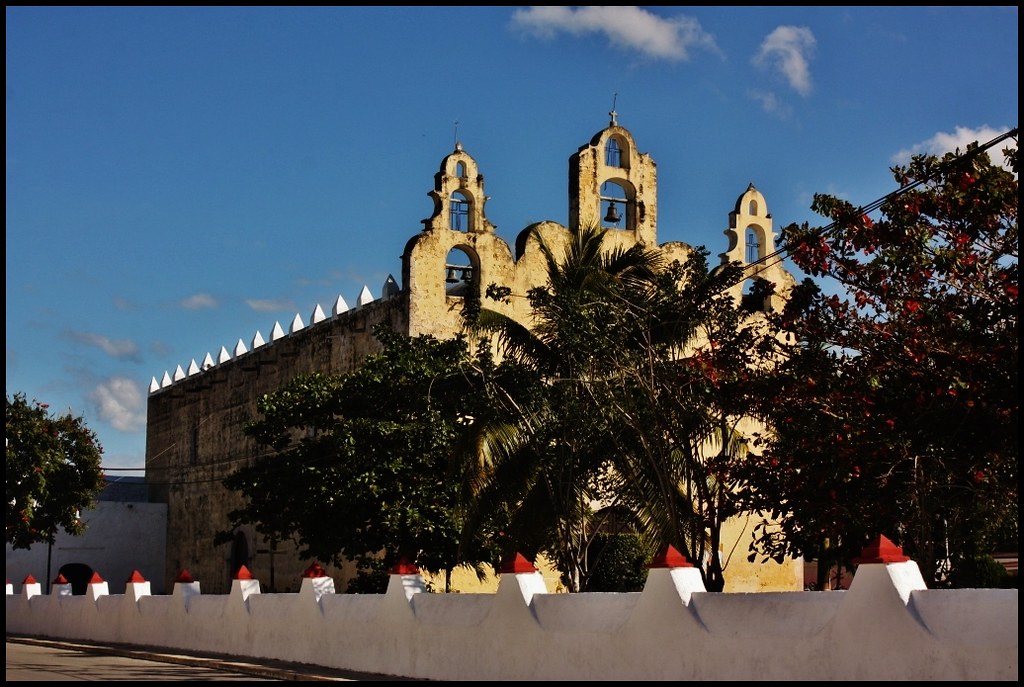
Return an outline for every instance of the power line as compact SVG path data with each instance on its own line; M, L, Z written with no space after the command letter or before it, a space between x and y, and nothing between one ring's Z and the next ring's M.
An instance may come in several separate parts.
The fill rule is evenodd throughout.
M857 214L864 215L879 209L888 202L932 180L940 173L944 172L949 168L960 164L977 156L1004 141L1011 138L1017 140L1018 128L1016 127L992 139L985 144L969 150L963 154L941 164L932 176L916 180L868 204L857 209ZM788 254L788 250L777 250L747 265L758 265L763 263L770 267L783 261ZM837 222L833 222L824 228L825 235L833 233L837 227ZM767 264L769 260L776 260L770 264Z

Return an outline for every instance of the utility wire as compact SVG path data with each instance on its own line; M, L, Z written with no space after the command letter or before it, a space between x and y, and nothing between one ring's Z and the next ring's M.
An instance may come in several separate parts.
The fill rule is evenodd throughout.
M985 144L969 150L961 155L941 164L932 176L916 180L868 204L857 209L857 214L864 215L879 209L888 202L934 179L936 175L977 156L1004 141L1011 138L1017 140L1018 128L1016 127L994 138ZM765 264L770 267L783 261L788 255L788 250L779 249L746 265L754 265ZM825 235L831 235L837 227L837 222L833 222L824 228Z

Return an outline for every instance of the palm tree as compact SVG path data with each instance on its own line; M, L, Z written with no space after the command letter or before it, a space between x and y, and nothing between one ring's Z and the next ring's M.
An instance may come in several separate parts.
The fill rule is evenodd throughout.
M495 310L481 309L474 323L476 332L496 336L505 364L542 382L541 390L518 408L518 433L504 435L498 451L502 459L485 471L476 494L477 511L502 504L505 509L507 542L531 556L544 551L552 555L567 587L576 592L586 577L587 548L596 530L593 504L601 495L598 481L612 454L614 425L601 413L594 412L590 382L604 375L607 360L621 344L619 317L626 294L645 294L661 266L659 253L640 245L627 249L603 250L606 230L586 226L567 235L562 255L537 232L533 233L547 265L547 284L532 289L527 295L531 303L534 326L530 328Z
M570 233L561 254L537 235L547 266L547 284L531 289L532 329L494 310L480 309L475 330L496 335L505 362L534 375L541 383L517 410L518 425L483 478L476 502L482 509L504 504L511 541L525 553L549 552L570 590L579 590L587 578L587 547L600 526L595 506L627 506L634 514L649 550L671 543L700 567L708 589L723 589L725 562L718 556L722 523L737 512L732 472L748 449L738 424L750 414L751 360L757 358L758 332L748 324L749 315L725 293L738 275L736 266L708 270L706 249L694 249L685 261L666 265L661 252L638 245L628 249L602 250L605 230L586 227Z
M758 364L774 342L761 317L744 309L725 293L740 273L734 264L708 271L706 249L697 249L682 263L675 263L665 271L656 295L647 302L651 309L637 324L638 347L625 349L616 373L607 375L602 404L623 421L622 443L615 454L615 465L630 493L630 500L648 536L673 545L700 567L708 590L722 590L726 562L720 558L722 527L726 520L740 512L735 494L737 465L746 458L750 446L742 426L756 415L755 392L762 369Z

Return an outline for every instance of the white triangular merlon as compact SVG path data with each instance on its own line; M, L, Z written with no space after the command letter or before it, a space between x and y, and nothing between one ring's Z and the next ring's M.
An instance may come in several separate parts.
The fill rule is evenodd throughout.
M289 333L294 333L304 328L305 326L301 317L298 312L293 319L289 329Z
M387 299L399 294L400 293L400 289L396 281L393 276L389 274L382 288L382 298Z
M175 382L179 381L185 378L185 372L179 364L176 368L173 378Z
M262 336L260 332L257 330L253 339L251 348L253 350L264 345L265 341Z
M317 304L310 318L311 324L314 324L322 321L326 319L326 315L319 304Z
M237 357L243 355L248 352L246 347L242 339L239 339L236 344L234 351L234 356Z
M187 373L188 376L192 376L199 373L200 369L198 364L193 357L188 368Z
M153 393L157 391L161 388L155 376L152 379L151 384L149 388L149 393Z
M231 354L227 351L226 347L222 346L218 358L218 364L227 362L231 360Z
M215 366L214 360L209 352L208 352L205 357L202 364L202 369L207 370Z
M284 337L285 333L279 322L275 322L275 324L271 333L271 341L276 341Z
M165 370L161 383L161 388L166 388L170 386L173 382L169 373Z
M346 312L350 309L343 297L339 295L333 307L332 311L332 315L338 315L342 313Z
M367 304L372 302L374 299L372 295L367 286L364 285L358 297L357 302L358 306L363 306Z

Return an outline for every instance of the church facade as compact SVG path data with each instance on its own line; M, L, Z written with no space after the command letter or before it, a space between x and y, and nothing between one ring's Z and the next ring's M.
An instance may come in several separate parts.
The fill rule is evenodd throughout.
M339 375L355 369L365 357L381 350L372 332L375 324L387 321L397 333L445 338L461 331L461 305L469 288L482 299L488 285L494 283L521 294L546 281L546 266L534 236L539 233L550 247L563 243L571 228L596 224L608 229L605 247L660 246L669 259L684 259L692 248L683 242L657 244L657 167L650 155L640 152L631 133L619 125L613 112L611 122L570 156L568 175L569 227L548 220L523 229L512 246L497 235L486 214L485 182L476 162L459 144L442 161L430 193L434 207L422 230L409 240L401 258L401 284L389 276L376 300L365 286L355 307L350 308L340 296L327 313L317 304L307 323L297 314L287 330L277 324L266 341L258 332L248 345L240 339L232 352L226 349L152 381L148 400L146 466L151 501L167 504L165 587L186 569L207 593L227 593L235 570L242 564L273 591L296 591L306 566L288 545L265 541L250 528L238 528L231 544L214 545L214 535L229 526L228 512L241 506L238 495L225 489L221 482L234 470L260 456L261 447L242 433L244 425L257 417L257 399L282 387L297 376L315 371ZM723 263L737 261L746 266L746 285L754 278L768 279L778 287L771 299L783 298L795 281L777 261L759 261L774 252L775 232L763 195L751 184L738 198L726 228L727 248L719 255ZM729 523L722 535L738 553L728 565L728 591L802 590L802 567L796 562L751 567L745 556L750 533L746 522ZM486 305L526 324L530 315L527 299L511 299L510 304L487 301ZM343 585L352 572L327 568ZM733 287L738 300L745 289L743 282Z

